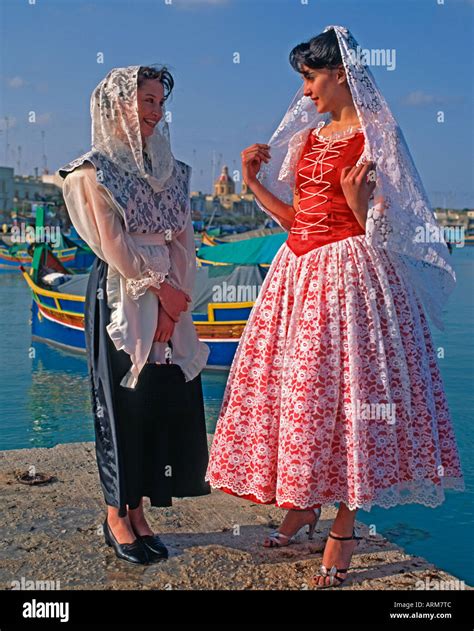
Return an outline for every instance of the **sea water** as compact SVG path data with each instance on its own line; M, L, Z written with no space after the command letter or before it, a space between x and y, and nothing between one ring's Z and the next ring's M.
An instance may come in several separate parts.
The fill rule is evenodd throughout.
M444 357L438 359L445 385L466 482L466 492L447 491L445 503L435 509L413 504L385 509L374 506L370 512L358 510L357 519L371 526L375 531L401 546L409 553L421 556L474 586L473 542L474 504L474 460L473 456L474 432L473 412L474 392L473 384L474 342L471 325L474 320L474 247L454 248L452 259L458 279L457 285L446 311L444 332L432 328L435 347L444 349ZM59 443L94 440L94 434L85 357L75 356L41 343L32 343L30 330L31 294L19 272L0 272L0 450L53 446ZM212 433L220 410L227 374L204 371L202 376L208 432Z

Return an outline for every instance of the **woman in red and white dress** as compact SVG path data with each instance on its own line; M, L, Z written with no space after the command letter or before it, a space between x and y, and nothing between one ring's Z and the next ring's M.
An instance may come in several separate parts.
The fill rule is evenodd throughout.
M319 574L312 580L316 588L343 584L357 539L353 525L357 509L417 502L433 507L444 501L444 488L464 489L464 484L453 429L427 319L418 296L389 249L375 245L367 236L368 210L375 186L373 162L357 163L365 150L365 134L349 87L347 66L342 64L340 37L347 37L347 29L330 27L322 34L294 49L289 58L304 78L303 95L310 98L318 114L329 112L332 118L304 130L291 161L294 171L293 205L283 202L256 178L261 166L271 160L269 145L255 144L242 151L243 177L260 203L290 234L272 262L242 336L232 364L213 441L206 478L213 487L250 500L290 509L279 529L265 540L266 547L288 545L301 527L308 523L310 537L319 518L321 505L339 502L339 509L328 538Z

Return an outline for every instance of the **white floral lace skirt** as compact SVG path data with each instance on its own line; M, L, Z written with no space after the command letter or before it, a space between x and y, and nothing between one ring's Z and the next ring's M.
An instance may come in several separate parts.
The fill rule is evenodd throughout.
M404 282L385 250L372 247L363 235L330 243L298 257L284 242L273 260L240 341L230 371L212 445L206 479L215 488L261 503L272 503L285 508L306 508L338 501L369 510L373 504L385 507L415 502L434 507L443 502L445 488L464 490L464 481L450 415L429 328L423 310L411 287Z

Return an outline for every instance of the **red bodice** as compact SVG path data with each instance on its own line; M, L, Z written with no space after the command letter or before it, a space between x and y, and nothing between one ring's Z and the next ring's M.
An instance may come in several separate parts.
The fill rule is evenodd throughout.
M337 138L324 138L317 135L311 129L297 165L295 185L299 191L299 205L286 243L297 256L302 255L317 247L352 236L364 234L365 230L360 225L347 203L340 184L341 170L347 166L354 166L362 153L364 145L364 133L360 131Z

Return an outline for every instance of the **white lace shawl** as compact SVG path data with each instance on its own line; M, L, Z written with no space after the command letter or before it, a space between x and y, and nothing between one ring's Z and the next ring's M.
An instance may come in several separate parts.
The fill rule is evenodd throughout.
M363 58L357 57L358 43L347 28L339 26L328 26L324 30L335 29L351 94L365 138L364 150L356 165L372 160L376 166L376 186L366 221L366 238L374 245L385 248L393 260L408 277L420 296L435 325L443 330L442 310L455 284L455 274L450 263L448 249L400 128L388 106ZM319 114L310 97L304 97L302 86L296 94L280 124L270 139L271 161L263 164L258 176L263 185L276 196L288 204L293 204L296 163L309 129L315 128L321 122L330 120L329 113ZM260 202L259 207L282 225Z

